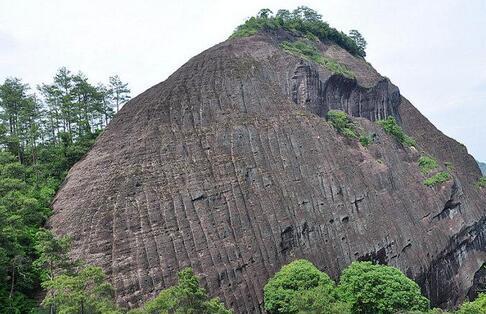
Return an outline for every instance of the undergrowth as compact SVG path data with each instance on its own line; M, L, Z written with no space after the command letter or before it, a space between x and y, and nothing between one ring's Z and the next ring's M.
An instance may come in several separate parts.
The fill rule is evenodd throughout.
M362 146L367 147L373 142L373 138L369 135L360 135L360 136L359 140Z
M281 44L281 48L288 52L305 59L313 61L319 64L324 66L332 72L336 74L340 74L348 78L352 79L355 77L353 72L346 67L345 65L341 64L334 60L325 56L310 42L306 42L302 40L299 40L294 42L288 42L286 41Z
M338 110L329 110L326 116L327 121L337 130L337 132L350 139L359 139L359 141L363 147L368 147L374 140L372 136L368 134L362 134L361 131L344 111Z
M386 119L377 121L378 124L383 128L385 132L393 136L402 144L408 147L415 146L416 146L416 144L415 140L411 137L405 134L401 127L399 126L394 117L391 116L387 118Z
M486 188L486 176L482 176L477 182L477 184L476 182L477 187L482 188Z
M421 171L424 175L428 174L439 166L436 160L429 156L421 156L418 162Z
M443 171L436 174L431 177L424 180L423 183L424 185L429 186L433 186L444 183L450 179L450 176L448 172L444 171Z
M341 134L349 138L354 139L358 138L358 133L354 124L345 112L338 110L329 110L326 116L327 121L330 122L333 127Z

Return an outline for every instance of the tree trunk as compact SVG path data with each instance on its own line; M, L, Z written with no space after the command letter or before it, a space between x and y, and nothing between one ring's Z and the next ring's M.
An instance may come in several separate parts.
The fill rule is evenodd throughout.
M12 265L12 273L11 286L9 295L9 299L11 299L13 297L15 281L15 257Z

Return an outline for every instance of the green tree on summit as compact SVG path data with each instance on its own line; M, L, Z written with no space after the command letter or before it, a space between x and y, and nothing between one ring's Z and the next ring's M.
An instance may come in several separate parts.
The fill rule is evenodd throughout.
M354 41L357 46L359 51L358 52L361 56L365 57L366 56L366 52L367 42L358 30L357 30L354 29L349 32L349 37Z

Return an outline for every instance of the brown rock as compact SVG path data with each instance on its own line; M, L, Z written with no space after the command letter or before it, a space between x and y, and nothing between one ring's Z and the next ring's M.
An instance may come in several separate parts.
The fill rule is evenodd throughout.
M462 300L473 283L474 275L485 260L486 198L474 185L480 174L478 166L462 145L442 134L407 101L389 80L379 75L369 64L334 45L320 44L322 52L346 64L357 75L355 80L333 75L325 68L282 51L277 43L291 34L260 34L247 38L228 40L194 57L166 80L133 99L121 110L84 159L73 167L53 203L54 215L50 221L55 232L74 236L73 255L103 267L112 278L118 304L128 307L139 305L176 281L176 272L187 265L193 267L212 296L218 296L239 313L262 311L262 289L268 278L283 265L297 258L307 258L335 278L352 260L371 260L396 266L420 283L434 305L451 306ZM338 134L323 118L330 108L343 110L356 117L355 121L364 131L375 135L375 142L367 148ZM417 162L422 151L453 165L453 180L434 187L425 187ZM371 121L394 115L407 132L418 141L417 149L403 147Z

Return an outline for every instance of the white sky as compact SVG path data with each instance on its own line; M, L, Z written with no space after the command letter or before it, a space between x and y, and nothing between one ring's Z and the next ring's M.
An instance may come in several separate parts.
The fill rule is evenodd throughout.
M407 98L443 132L465 144L470 152L480 160L486 161L486 133L485 129L486 109L486 0L436 0L432 1L414 0L333 0L299 1L284 0L268 1L247 0L243 1L215 0L138 1L108 0L89 1L59 0L0 0L0 81L10 76L18 77L34 86L42 82L48 82L59 67L65 66L74 71L83 71L93 82L106 81L109 75L117 74L131 86L133 96L163 80L194 55L226 39L235 27L266 6L275 11L280 8L293 9L300 5L306 5L320 12L331 25L346 32L350 29L357 28L368 41L367 58L382 74L390 78Z

